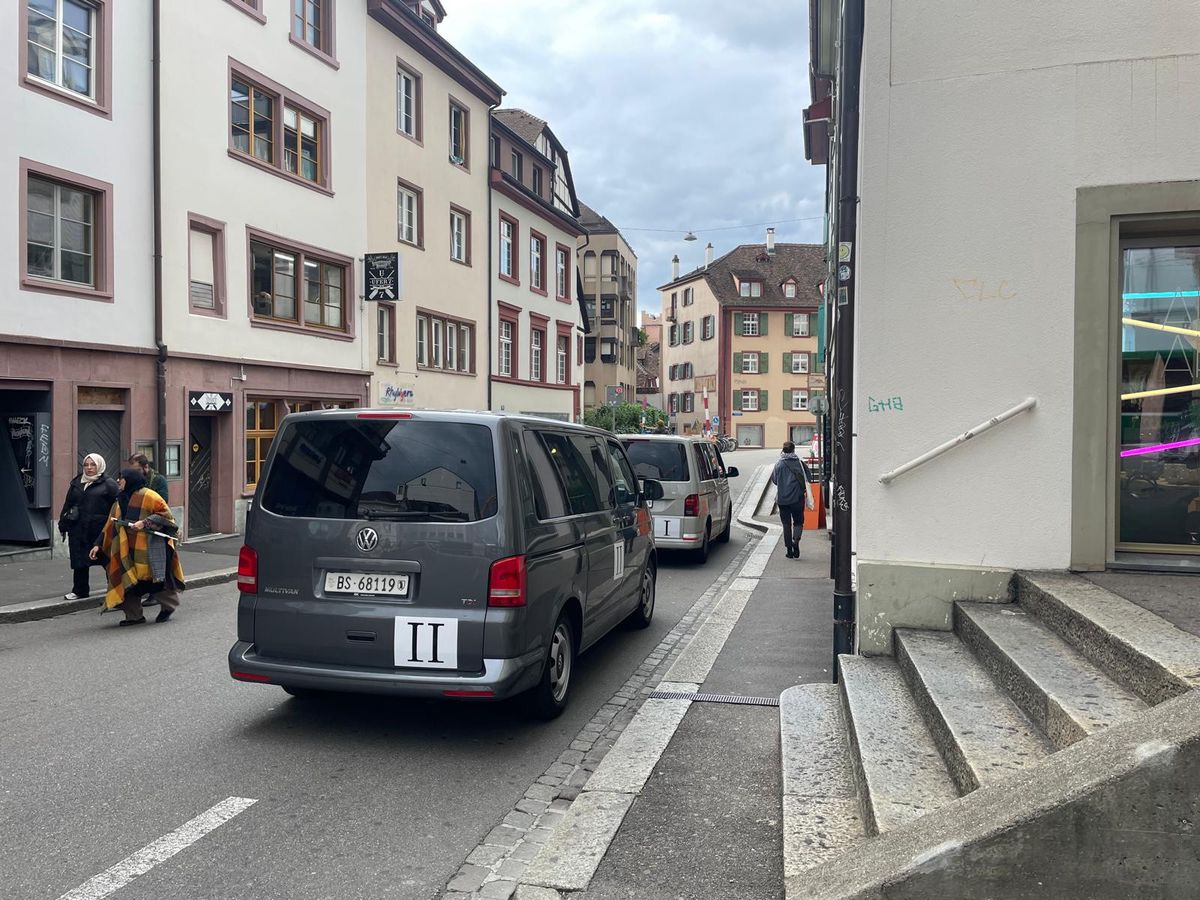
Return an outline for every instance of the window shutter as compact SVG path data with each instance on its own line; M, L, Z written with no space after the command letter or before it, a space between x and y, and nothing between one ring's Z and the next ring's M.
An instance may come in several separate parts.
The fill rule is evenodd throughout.
M737 411L741 411L743 407L742 394L741 390L734 390L733 395L733 409Z
M767 336L768 330L769 313L765 312L761 312L759 315L759 332L760 336Z
M783 390L783 410L786 411L792 410L793 406L793 390Z
M768 374L768 367L769 353L765 352L759 352L758 356L759 374Z
M785 336L792 336L794 332L794 315L790 313L785 313Z
M758 392L759 396L759 411L767 411L767 397L768 393L765 389Z
M744 334L744 313L735 313L734 320L734 334L740 336Z
M793 364L793 354L789 352L783 352L783 372L786 374L792 372Z
M733 355L733 370L735 374L740 374L743 370L743 362L742 360L743 354L739 352L735 352Z

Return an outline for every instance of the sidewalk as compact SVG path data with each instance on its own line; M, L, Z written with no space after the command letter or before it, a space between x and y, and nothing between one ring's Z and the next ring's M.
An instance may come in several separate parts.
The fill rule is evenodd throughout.
M98 566L90 572L91 596L83 601L65 601L64 596L71 588L71 572L66 555L58 558L16 561L0 564L0 624L44 618L99 606L103 595L104 573ZM235 580L237 559L242 542L240 534L229 537L183 544L178 553L188 586L195 587Z
M446 900L464 900L468 897L526 900L724 900L784 897L784 866L779 694L798 683L829 683L832 658L832 586L828 576L830 545L825 531L804 534L800 560L787 560L777 524L750 519L768 483L765 467L757 472L742 499L739 521L765 534L748 545L630 680L570 745L580 760L566 754L529 791L514 813L484 838L442 896Z

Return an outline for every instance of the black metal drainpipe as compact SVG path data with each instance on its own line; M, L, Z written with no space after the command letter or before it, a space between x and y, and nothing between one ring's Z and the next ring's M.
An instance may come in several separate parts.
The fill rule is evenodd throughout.
M157 428L155 458L155 466L161 471L165 463L167 438L167 365L168 349L164 339L163 306L161 162L160 35L160 0L152 0L152 97L153 241L155 341L158 353L156 366L157 408Z
M834 643L833 680L838 681L838 655L853 653L856 597L852 587L852 515L853 395L855 283L853 270L861 257L855 252L844 278L838 273L836 303L834 388L833 405L834 414L835 484L832 501L834 524ZM839 72L837 126L839 132L836 225L839 242L855 243L858 206L858 173L860 82L864 19L864 0L844 0L844 10L840 27L842 61Z

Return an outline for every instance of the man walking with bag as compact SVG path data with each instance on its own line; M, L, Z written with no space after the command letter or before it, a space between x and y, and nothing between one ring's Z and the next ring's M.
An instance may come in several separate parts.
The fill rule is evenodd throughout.
M806 468L795 453L795 444L787 440L782 446L782 453L772 472L772 481L777 487L777 504L782 526L787 558L799 558L799 542L802 537L804 510L813 508L813 499Z

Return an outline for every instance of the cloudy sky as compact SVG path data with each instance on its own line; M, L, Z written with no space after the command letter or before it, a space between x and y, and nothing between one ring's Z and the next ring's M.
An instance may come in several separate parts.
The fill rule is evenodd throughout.
M658 310L657 286L670 278L670 257L678 252L684 272L702 263L705 244L711 241L718 256L740 243L765 242L765 223L775 222L777 241L820 241L825 169L809 165L803 155L801 112L808 102L806 2L752 4L714 0L442 0L448 14L439 31L506 91L504 106L523 108L548 121L569 152L578 197L615 222L638 255L640 308ZM698 235L695 243L681 240L689 228Z

